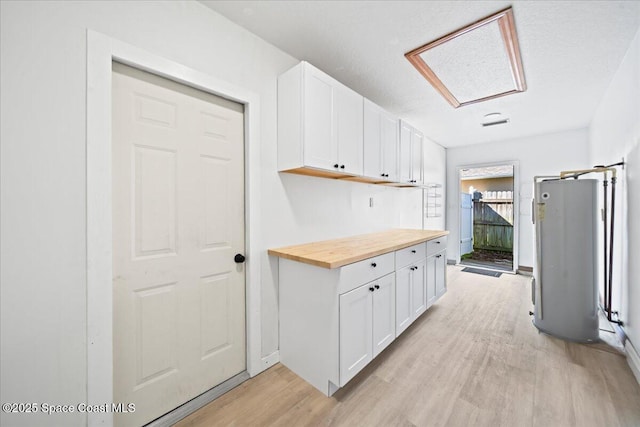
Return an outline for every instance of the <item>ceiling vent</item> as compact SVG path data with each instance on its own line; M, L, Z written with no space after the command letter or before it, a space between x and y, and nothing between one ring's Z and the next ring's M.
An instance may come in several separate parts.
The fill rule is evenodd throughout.
M508 8L411 51L404 55L447 101L455 108L511 94L526 91L526 85L512 10Z

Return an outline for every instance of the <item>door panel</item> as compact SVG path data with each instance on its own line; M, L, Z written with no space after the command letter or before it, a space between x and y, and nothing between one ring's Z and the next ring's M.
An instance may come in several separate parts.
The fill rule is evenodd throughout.
M364 153L364 175L368 177L380 179L384 171L382 145L382 138L383 138L380 119L381 113L379 107L366 99L364 101L363 131Z
M411 276L411 283L412 293L411 297L412 305L412 319L414 320L426 311L427 305L426 285L425 280L426 280L425 273L425 263L423 259L409 268L413 268Z
M341 295L339 299L340 337L340 386L344 385L372 360L372 292L368 289L371 285L367 284Z
M461 193L460 210L460 231L461 235L460 240L460 256L473 252L473 211L472 196L469 194Z
M373 293L373 357L375 357L395 339L395 274L389 274L374 282L374 286L379 286Z
M411 134L411 179L418 184L422 184L423 180L422 174L423 168L422 169L423 157L423 138L422 134L418 133L417 131L413 130Z
M411 308L411 276L412 272L408 266L401 269L396 272L396 336L398 336L412 323Z
M411 138L412 130L407 124L401 124L400 129L399 152L399 182L410 182L411 178L411 170L412 166L411 161Z
M243 106L135 69L113 63L113 185L114 401L136 403L136 412L115 415L116 426L142 425L170 411L194 397L245 370L245 278L243 266L233 263L234 253L244 253L244 163Z
M335 87L336 118L338 157L341 171L357 175L363 175L363 97L350 89L342 86Z
M398 119L382 111L381 116L381 129L382 137L381 137L383 165L383 172L388 175L387 180L392 181L398 181Z
M436 298L440 298L446 291L446 252L441 252L435 256L435 263L436 271L435 275L436 285Z
M304 82L305 86L304 113L304 161L305 165L324 169L335 170L333 166L338 160L337 134L334 105L334 92L333 83L329 77L308 67L305 71Z
M434 254L426 259L426 264L425 268L426 272L426 282L427 304L427 308L431 306L436 300L436 258Z

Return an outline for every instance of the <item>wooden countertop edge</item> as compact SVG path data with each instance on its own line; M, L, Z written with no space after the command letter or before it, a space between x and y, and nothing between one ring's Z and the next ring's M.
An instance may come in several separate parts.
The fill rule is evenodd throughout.
M369 251L363 252L359 252L354 255L341 258L334 261L324 261L312 256L305 256L293 254L287 251L316 243L321 243L326 244L332 242L333 240L318 242L274 249L269 249L267 254L290 260L304 263L324 268L333 269L360 261L376 256L402 249L417 244L448 235L450 231L442 230L417 230L420 231L431 231L434 233L427 237L419 237ZM335 239L335 241L344 241L350 239L358 240L366 236L361 235L350 238L340 239Z

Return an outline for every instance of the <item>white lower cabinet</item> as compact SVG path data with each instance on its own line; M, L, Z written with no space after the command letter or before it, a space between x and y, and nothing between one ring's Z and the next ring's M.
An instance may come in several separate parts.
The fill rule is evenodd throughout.
M396 273L396 335L398 335L404 331L412 322L411 281L412 272L408 266L399 269Z
M404 267L396 271L396 336L402 332L417 318L427 310L426 277L425 259Z
M393 273L388 275L339 296L340 339L340 386L344 385L395 339L395 282Z
M326 268L282 258L279 262L280 361L291 370L328 396L346 384L388 345L435 301L446 289L444 252L427 255L428 248L425 242L420 244L383 254L334 269Z
M443 251L435 255L436 260L435 263L435 271L436 293L436 299L440 298L446 291L446 251Z
M426 244L423 243L396 251L396 336L401 333L418 317L427 310L426 270L426 264L425 260L426 250Z
M429 256L426 260L426 278L427 300L427 308L429 307L446 292L446 251L444 250L440 252Z
M436 279L435 275L436 271L436 259L435 254L426 258L426 280L427 308L431 306L436 300Z

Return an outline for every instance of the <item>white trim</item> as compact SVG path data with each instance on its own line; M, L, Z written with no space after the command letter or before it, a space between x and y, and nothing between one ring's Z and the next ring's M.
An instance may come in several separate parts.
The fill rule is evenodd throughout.
M262 366L263 370L268 368L279 362L280 359L279 354L279 350L277 350L272 353L262 358Z
M638 383L640 384L640 356L631 342L627 339L625 343L625 349L627 357L627 362L631 369Z
M117 61L223 97L243 104L245 109L245 185L246 203L245 207L246 247L246 298L247 370L250 376L254 376L265 369L261 354L260 236L260 113L259 96L255 93L235 86L208 75L96 32L87 30L87 172L87 390L87 402L91 404L102 404L113 402L112 312L111 151L111 83L112 61ZM113 424L112 414L107 413L89 413L87 421L88 426Z
M479 168L504 165L509 165L513 166L513 179L514 227L513 234L514 238L513 247L513 266L512 273L516 273L519 266L519 244L520 240L519 236L520 222L520 197L519 190L520 186L519 167L519 161L514 160L510 161L501 161L488 163L470 164L460 165L456 166L457 203L455 204L457 213L458 241L456 245L456 264L460 264L461 260L460 246L461 226L461 218L460 199L459 195L461 194L460 183L462 179L461 174L462 169Z

